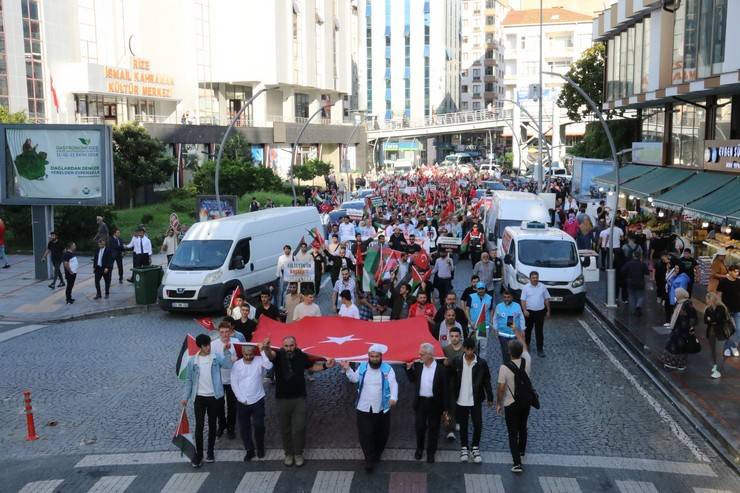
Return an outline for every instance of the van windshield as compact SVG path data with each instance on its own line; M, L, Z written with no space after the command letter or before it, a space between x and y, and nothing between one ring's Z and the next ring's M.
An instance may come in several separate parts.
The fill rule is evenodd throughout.
M188 240L181 243L177 249L175 254L169 265L169 269L174 270L211 270L216 269L222 266L231 248L232 240Z
M578 265L578 256L575 244L569 241L555 240L521 240L518 243L519 252L518 250L519 261L523 264L530 266L553 268L572 267Z

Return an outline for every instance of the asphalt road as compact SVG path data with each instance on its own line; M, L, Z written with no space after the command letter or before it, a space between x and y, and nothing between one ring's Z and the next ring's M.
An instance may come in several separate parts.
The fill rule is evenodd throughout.
M181 387L174 370L176 356L185 334L202 332L190 316L155 313L50 325L0 343L6 358L0 358L0 440L0 491L86 491L240 491L247 486L249 491L540 491L697 492L740 491L737 478L611 339L607 332L589 315L557 314L546 322L545 358L534 357L533 381L540 394L543 409L531 412L525 474L513 476L504 422L491 410L484 410L483 465L458 464L457 442L442 441L437 464L429 465L413 461L414 436L410 386L399 370L400 401L392 416L392 429L384 464L371 476L362 471L353 407L355 389L337 369L323 372L309 385L307 463L303 469L283 468L272 387L267 389L267 459L244 465L239 440L218 440L215 463L194 472L170 443L176 424ZM31 388L39 440L26 443L21 391ZM470 274L469 262L461 262L454 282L459 293ZM486 356L493 369L501 363L498 345L491 341ZM327 288L320 299L323 310L329 307Z

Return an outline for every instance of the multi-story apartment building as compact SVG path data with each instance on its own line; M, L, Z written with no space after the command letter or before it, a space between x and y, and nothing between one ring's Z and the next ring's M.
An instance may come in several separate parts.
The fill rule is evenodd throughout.
M599 15L593 22L593 41L605 43L607 48L604 109L634 109L640 121L641 141L633 145L630 168L623 173L623 189L630 197L642 199L659 209L679 212L675 221L692 217L702 219L682 226L682 230L706 234L709 223L724 225L721 232L736 234L740 224L740 81L740 33L731 20L740 17L740 2L733 0L689 0L663 2L651 0L620 0ZM651 170L642 178L635 178L634 169ZM733 262L740 261L740 256L730 254ZM694 245L701 250L703 243L699 241Z
M321 113L304 137L299 156L320 157L339 165L354 123L350 117L354 95L360 90L356 66L362 64L360 20L365 20L358 0L298 0L270 2L255 0L128 0L119 3L106 0L0 0L2 19L0 37L0 103L13 111L25 111L32 120L53 123L119 123L132 120L145 122L152 133L171 145L178 156L188 152L200 159L213 152L227 124L253 94L266 87L270 90L257 97L239 123L241 132L253 146L253 157L287 175L293 139L304 121L318 109ZM364 145L352 148L348 157L364 165ZM364 142L364 130L353 133L352 144Z
M360 79L365 81L365 90L360 92L359 105L377 120L392 120L398 122L422 121L438 113L455 111L459 108L460 40L460 0L360 0L360 5L364 4L365 42L366 63L359 67Z
M540 73L540 9L530 9L528 10L510 10L503 22L504 40L505 86L504 99L518 101L533 115L537 116L539 103L530 98L529 91L530 85L539 83ZM573 62L580 58L581 53L592 45L591 35L592 17L587 15L557 7L543 9L542 14L543 49L542 58L542 70L566 74ZM544 75L543 80L543 111L547 116L548 121L559 121L556 126L559 133L553 138L552 124L544 125L548 140L557 142L565 140L566 146L569 142L584 135L585 125L570 123L555 103L564 81L558 77ZM565 153L565 145L554 149L553 161L558 161ZM536 137L535 127L529 126L529 137ZM512 132L508 129L504 129L504 136L510 137Z

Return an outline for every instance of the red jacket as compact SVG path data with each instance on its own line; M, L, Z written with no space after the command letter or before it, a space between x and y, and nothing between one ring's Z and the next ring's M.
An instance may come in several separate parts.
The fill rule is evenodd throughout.
M409 308L409 318L418 317L429 317L433 318L436 312L433 304L428 302L423 306L417 302L412 304Z

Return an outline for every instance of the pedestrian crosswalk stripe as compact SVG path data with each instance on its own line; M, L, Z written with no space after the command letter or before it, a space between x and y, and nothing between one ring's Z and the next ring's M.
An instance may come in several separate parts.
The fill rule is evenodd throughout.
M173 474L160 493L197 493L210 473L205 472L203 473L181 473Z
M249 472L245 473L235 491L235 493L271 493L273 492L281 474L281 471L263 471L261 472Z
M715 489L701 488L695 487L693 489L695 493L734 493L728 490L721 490Z
M581 490L576 479L572 478L558 477L540 477L539 480L543 493L581 493Z
M18 325L23 322L18 322L4 321L0 321L0 325Z
M505 493L504 487L500 475L484 474L465 474L464 476L466 493Z
M0 343L4 342L11 339L34 331L45 327L45 325L32 324L13 329L0 333Z
M620 492L621 493L659 493L653 483L649 482L631 481L627 481L617 480L616 485Z
M48 480L46 481L42 481L32 482L25 485L18 493L53 493L63 482L63 480Z
M99 479L91 488L88 493L121 493L126 490L136 477L137 476L107 476Z
M349 493L354 473L350 471L318 471L312 488L312 493Z

